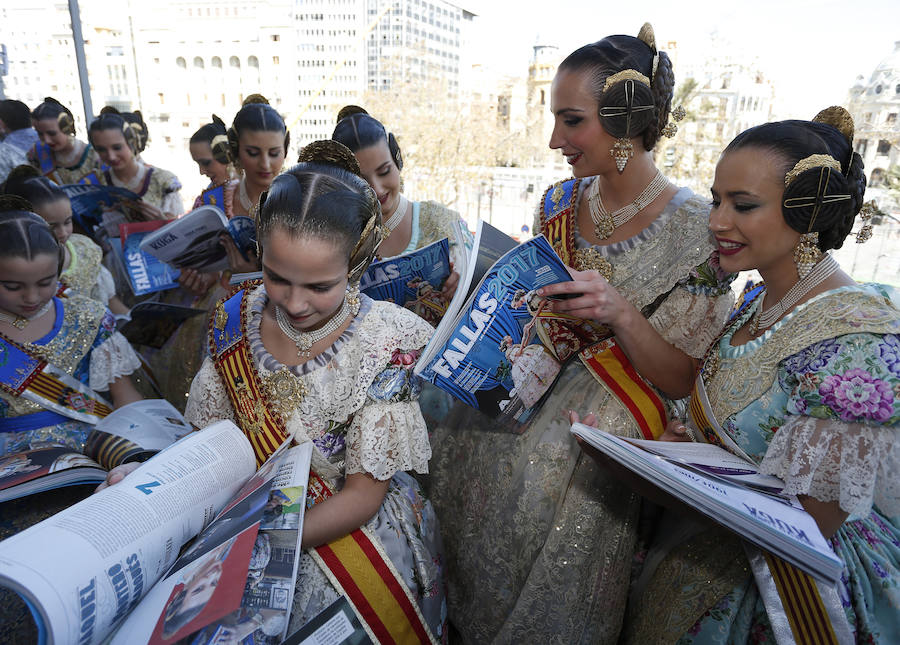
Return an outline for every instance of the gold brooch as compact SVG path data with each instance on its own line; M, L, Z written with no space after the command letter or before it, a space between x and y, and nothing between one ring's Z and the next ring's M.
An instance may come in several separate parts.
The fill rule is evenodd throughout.
M219 341L224 340L224 330L228 319L228 315L224 308L223 302L217 303L214 319L214 329L219 332Z
M291 413L299 407L302 401L308 393L308 389L305 383L298 377L292 374L288 368L284 366L272 374L264 376L262 380L271 404L277 408L282 419L286 422Z
M558 184L551 193L550 197L553 204L553 210L554 212L558 210L560 201L564 195L564 190L562 184Z
M595 270L603 276L607 281L611 280L613 273L613 266L596 248L588 247L575 250L575 268L580 271L591 270Z

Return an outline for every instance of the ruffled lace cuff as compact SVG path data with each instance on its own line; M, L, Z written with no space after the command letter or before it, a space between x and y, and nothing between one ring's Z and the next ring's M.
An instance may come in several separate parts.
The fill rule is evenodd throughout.
M202 429L218 420L228 420L235 421L234 414L226 393L225 388L211 359L207 357L192 382L184 416L186 420L198 428Z
M900 513L900 436L900 429L888 426L873 426L818 419L805 416L793 416L776 433L760 466L761 472L777 476L786 483L786 493L808 495L824 502L838 501L841 509L850 514L851 519L866 516L874 503L882 513L890 516Z
M166 213L170 213L176 217L184 214L184 206L181 198L180 191L176 189L175 191L167 193L163 198L160 210Z
M389 479L397 472L413 470L422 474L427 473L431 450L426 426L417 401L385 403L371 401L356 414L348 433L345 469L346 474L365 472L382 481Z
M91 292L91 297L107 306L109 301L115 294L115 285L113 277L109 270L101 264L98 271L97 280Z
M138 357L129 343L119 332L113 332L106 340L92 350L90 355L89 384L94 391L108 391L109 385L122 376L129 375L139 368L141 364Z
M651 324L665 339L690 356L700 359L720 332L733 303L733 296L730 290L723 294L714 296L700 293L693 293L682 287L677 287L664 301L650 319Z

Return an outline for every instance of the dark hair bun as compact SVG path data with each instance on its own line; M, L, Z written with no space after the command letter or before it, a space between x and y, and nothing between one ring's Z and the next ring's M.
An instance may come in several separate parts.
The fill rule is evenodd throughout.
M242 107L254 104L263 104L268 105L270 104L267 98L261 94L255 93L246 97L242 103Z
M355 114L359 114L368 115L368 112L363 108L359 106L355 105L348 105L340 109L337 115L336 122L337 123L350 116Z
M20 211L25 212L33 212L33 207L27 200L17 195L9 194L0 195L0 213L12 212L16 212Z
M301 149L298 158L298 163L322 163L336 166L356 175L362 177L360 166L354 154L345 145L333 140L320 140L311 143Z
M838 227L846 216L852 202L848 181L839 169L822 165L806 169L795 176L785 188L782 209L786 223L793 229L801 233L818 232L821 236Z
M645 83L646 79L638 80L633 77L625 77L610 84L600 97L599 101L600 119L604 129L614 137L632 138L644 131L656 118L654 107L653 94L650 86Z
M8 175L6 181L6 191L9 192L9 187L15 183L23 182L29 179L36 178L43 176L36 168L28 164L22 164L12 169Z
M101 108L100 113L101 115L106 114L110 114L121 115L121 113L117 108L108 105Z

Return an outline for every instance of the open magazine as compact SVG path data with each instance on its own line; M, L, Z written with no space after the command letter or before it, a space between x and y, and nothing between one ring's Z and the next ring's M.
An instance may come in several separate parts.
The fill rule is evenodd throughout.
M276 644L284 639L293 596L312 444L280 449L257 471L253 450L242 432L231 421L222 421L182 439L144 464L120 482L0 543L0 583L25 597L37 623L41 642L78 643L172 643L187 638L193 643L247 642Z
M192 427L169 402L161 399L148 399L131 403L114 411L95 425L87 436L84 453L66 447L56 446L41 447L0 457L0 502L70 485L98 483L105 479L107 471L123 463L143 460L160 451L192 431Z
M140 250L153 256L162 262L178 269L189 268L206 272L213 272L227 269L229 264L226 252L220 241L221 236L227 233L232 237L240 253L248 260L248 251L255 249L256 239L255 223L248 216L238 216L228 219L220 208L210 205L203 205L177 219L171 221L141 241Z
M575 423L570 431L624 467L757 546L779 557L822 582L832 585L840 579L843 563L834 553L815 522L794 497L788 498L777 494L783 486L777 478L760 474L756 466L714 445L699 443L626 440L599 429Z
M562 366L542 341L538 332L539 298L533 291L545 285L571 280L568 270L542 235L518 245L510 238L484 222L480 222L467 272L463 277L445 316L419 360L415 372L465 403L496 419L498 426L517 428L528 422L559 373Z
M140 221L144 219L136 205L141 196L126 189L115 186L96 184L73 184L60 187L70 201L74 220L87 234L96 240L104 235L98 229L114 221L114 229L107 231L109 235L115 235L119 222Z

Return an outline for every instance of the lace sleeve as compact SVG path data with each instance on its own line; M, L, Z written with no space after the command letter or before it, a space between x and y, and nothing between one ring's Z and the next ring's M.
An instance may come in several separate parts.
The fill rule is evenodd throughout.
M900 514L900 428L888 426L875 426L801 416L793 416L776 432L760 467L761 472L774 475L784 480L789 494L805 494L824 502L838 501L841 509L855 518L865 516L874 504L884 515Z
M186 420L195 426L202 429L216 421L223 420L235 421L234 414L223 383L211 359L207 357L192 382L184 414Z
M355 416L346 436L347 447L345 468L346 474L365 472L382 481L387 480L397 472L412 470L424 474L428 472L428 462L431 452L426 426L417 401L386 402L370 400Z
M139 368L141 364L139 359L131 346L122 334L118 332L113 332L101 343L90 351L89 384L94 391L107 391L110 384L123 376L129 375Z
M91 297L107 306L109 301L115 294L115 284L112 276L109 270L101 264L99 268L96 281L91 291Z
M694 293L682 287L676 287L650 318L651 325L668 341L692 357L701 358L721 330L733 303L733 296L730 290L718 295L710 295L702 293Z
M166 213L170 213L176 217L182 215L184 212L184 207L181 195L180 190L176 189L171 192L166 193L163 198L160 210ZM177 188L181 188L179 184Z

